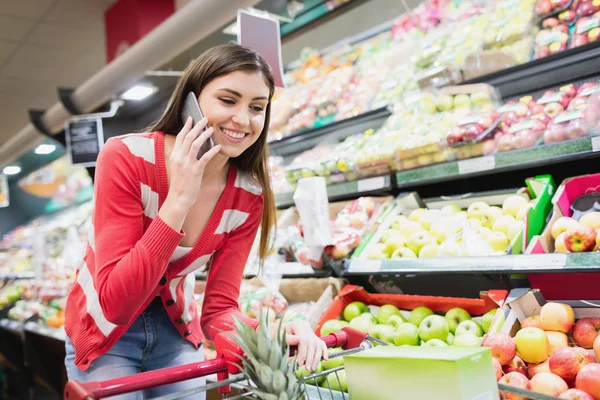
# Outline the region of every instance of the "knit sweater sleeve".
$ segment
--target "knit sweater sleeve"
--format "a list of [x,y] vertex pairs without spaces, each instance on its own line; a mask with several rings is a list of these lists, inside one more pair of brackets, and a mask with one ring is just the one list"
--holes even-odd
[[[119,326],[124,326],[134,319],[145,302],[156,288],[167,269],[171,257],[184,234],[169,227],[158,215],[148,215],[153,206],[158,211],[158,195],[140,181],[136,162],[144,162],[131,153],[125,143],[118,138],[113,138],[106,143],[99,155],[96,166],[95,177],[93,222],[94,232],[94,285],[97,291],[100,305],[107,320]],[[154,218],[144,232],[144,218]],[[142,194],[145,190],[147,195],[145,200]]]
[[232,329],[233,316],[236,316],[255,329],[258,324],[256,320],[246,317],[239,311],[238,301],[243,274],[249,254],[255,239],[262,217],[264,200],[261,194],[253,205],[245,222],[231,233],[228,237],[225,244],[215,253],[208,273],[201,318],[201,324],[204,335],[211,341],[219,331]]

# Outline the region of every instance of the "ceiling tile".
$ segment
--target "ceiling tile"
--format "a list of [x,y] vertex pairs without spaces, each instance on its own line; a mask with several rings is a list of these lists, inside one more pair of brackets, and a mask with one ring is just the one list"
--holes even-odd
[[18,46],[18,44],[14,43],[0,41],[0,60],[7,58]]
[[31,31],[35,24],[35,21],[21,18],[9,17],[0,16],[0,40],[17,41],[21,41]]
[[29,36],[27,42],[33,44],[44,47],[56,49],[60,49],[78,52],[82,52],[102,47],[104,42],[102,30],[87,30],[68,28],[61,26],[57,26],[43,23],[37,26]]
[[14,16],[33,19],[40,19],[51,7],[56,0],[0,0],[0,15],[7,16]]
[[83,29],[98,28],[103,29],[104,25],[104,11],[108,8],[106,4],[100,1],[64,0],[60,0],[44,17],[44,22],[51,24],[67,25],[70,27]]
[[33,81],[47,81],[54,82],[63,71],[63,69],[54,67],[50,67],[42,65],[21,64],[12,62],[9,62],[0,72],[2,77],[29,79]]
[[19,64],[27,64],[42,65],[52,67],[67,68],[75,61],[79,59],[80,55],[77,53],[64,50],[50,49],[34,45],[24,44],[14,54],[10,61]]

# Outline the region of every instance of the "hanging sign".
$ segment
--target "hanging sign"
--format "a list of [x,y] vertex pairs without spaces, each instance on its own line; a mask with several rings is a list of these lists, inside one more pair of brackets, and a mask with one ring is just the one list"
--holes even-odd
[[0,208],[4,208],[9,206],[9,191],[8,180],[6,176],[7,175],[0,174]]
[[100,149],[104,143],[102,118],[87,118],[85,119],[74,119],[68,122],[65,131],[67,152],[70,156],[73,165],[81,165],[87,167],[91,167],[95,166]]

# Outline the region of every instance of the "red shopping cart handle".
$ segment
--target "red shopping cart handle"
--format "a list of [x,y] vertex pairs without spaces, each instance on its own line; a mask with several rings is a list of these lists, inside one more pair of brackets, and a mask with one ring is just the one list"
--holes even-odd
[[[240,348],[234,343],[234,332],[220,332],[215,338],[214,342],[217,353],[217,359],[180,366],[151,371],[100,382],[81,383],[76,381],[71,381],[65,386],[64,399],[75,400],[99,399],[138,391],[164,385],[216,374],[219,381],[227,379],[230,374],[239,374],[241,361],[237,355],[244,356]],[[320,338],[330,347],[341,347],[345,349],[359,347],[368,334],[348,327],[342,330]],[[229,393],[229,386],[225,385],[218,390],[222,394]],[[296,349],[292,349],[292,354],[295,354]]]

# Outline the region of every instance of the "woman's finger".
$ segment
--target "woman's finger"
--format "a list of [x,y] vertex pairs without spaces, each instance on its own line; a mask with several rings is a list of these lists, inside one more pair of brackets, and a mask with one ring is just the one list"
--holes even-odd
[[299,366],[305,366],[305,362],[307,357],[307,351],[308,351],[306,342],[302,340],[299,340],[298,348],[297,353],[297,361]]
[[203,170],[211,159],[217,154],[218,154],[221,149],[221,145],[216,145],[204,154],[197,162],[196,167],[197,169],[201,169]]
[[322,359],[327,360],[329,359],[328,347],[324,341],[320,340],[321,342]]
[[181,149],[183,154],[188,154],[193,143],[200,135],[207,124],[207,119],[205,116],[201,121],[197,122],[191,130],[186,134],[184,139],[181,145]]
[[320,342],[321,341],[317,339],[314,343],[313,348],[314,346],[314,354],[312,366],[312,370],[316,372],[318,365],[321,360],[322,350]]
[[315,343],[311,340],[306,340],[307,355],[305,364],[307,369],[310,371],[314,371],[315,368],[313,367],[315,358],[316,343]]
[[193,160],[197,160],[198,154],[200,149],[213,133],[215,128],[210,127],[202,132],[193,142],[190,148],[188,156]]
[[189,116],[184,123],[184,125],[181,131],[176,135],[174,148],[175,147],[176,149],[179,145],[180,146],[188,132],[192,129],[193,119]]

